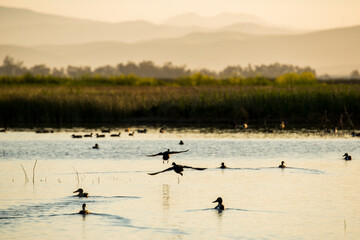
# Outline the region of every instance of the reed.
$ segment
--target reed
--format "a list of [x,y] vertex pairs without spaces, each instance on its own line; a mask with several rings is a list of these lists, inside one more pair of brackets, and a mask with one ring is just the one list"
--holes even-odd
[[33,167],[33,176],[32,181],[34,185],[35,179],[35,169],[37,164],[37,160],[36,160]]
[[[3,86],[0,89],[0,124],[6,126],[59,126],[85,126],[91,124],[100,125],[141,122],[146,123],[207,123],[216,124],[242,122],[262,124],[266,118],[269,125],[285,121],[291,124],[309,124],[315,127],[332,127],[340,125],[341,115],[344,119],[343,124],[345,128],[353,128],[360,125],[360,85],[337,84],[333,85],[320,84],[295,86],[288,83],[283,85],[273,86],[135,86],[44,86],[27,85]],[[328,119],[326,126],[321,123],[325,111]]]
[[25,176],[25,183],[29,182],[29,178],[28,177],[25,169],[24,168],[22,164],[21,165],[21,166]]

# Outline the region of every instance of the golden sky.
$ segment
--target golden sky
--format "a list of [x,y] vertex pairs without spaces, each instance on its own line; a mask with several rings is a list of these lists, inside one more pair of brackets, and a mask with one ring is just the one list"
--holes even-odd
[[145,20],[157,23],[160,23],[170,17],[181,14],[191,12],[206,16],[211,16],[225,12],[253,14],[269,22],[277,25],[307,29],[321,29],[356,25],[360,25],[360,0],[0,0],[0,6],[25,8],[40,12],[73,17],[113,22],[135,20]]

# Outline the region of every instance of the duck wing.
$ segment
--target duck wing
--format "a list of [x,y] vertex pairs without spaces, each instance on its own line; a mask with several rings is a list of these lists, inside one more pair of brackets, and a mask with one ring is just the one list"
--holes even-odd
[[156,154],[150,155],[145,155],[148,157],[152,157],[162,155],[165,153],[161,152]]
[[168,171],[174,170],[174,167],[169,167],[171,168],[168,168],[164,170],[158,172],[152,173],[148,173],[148,175],[154,175]]
[[189,151],[189,149],[182,151],[169,151],[168,154],[174,154],[181,153]]
[[196,170],[204,170],[208,168],[199,168],[188,166],[181,166],[184,168],[188,168]]

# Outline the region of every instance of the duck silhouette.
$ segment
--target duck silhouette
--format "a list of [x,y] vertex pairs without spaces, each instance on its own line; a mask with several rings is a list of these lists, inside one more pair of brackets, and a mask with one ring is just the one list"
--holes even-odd
[[158,153],[157,154],[149,155],[145,155],[149,157],[161,156],[162,154],[163,164],[165,160],[166,161],[168,162],[171,154],[176,154],[185,152],[189,151],[189,149],[182,151],[170,151],[168,148],[167,151]]
[[285,164],[284,166],[284,161],[282,161],[280,165],[277,167],[282,168],[286,168]]
[[215,208],[215,209],[220,210],[225,210],[225,208],[223,204],[222,203],[223,201],[221,197],[219,197],[214,201],[213,202],[213,203],[218,202],[218,204]]
[[342,156],[345,158],[343,159],[347,161],[352,160],[352,158],[349,154],[348,156],[348,153],[346,153]]
[[79,188],[79,189],[73,192],[73,193],[77,193],[78,191],[78,195],[75,196],[82,197],[88,197],[88,193],[84,192],[82,188]]
[[165,172],[170,171],[174,171],[182,176],[183,176],[183,172],[185,167],[186,168],[197,170],[204,170],[207,168],[197,168],[189,166],[181,165],[177,165],[174,161],[172,164],[173,166],[164,170],[158,172],[152,173],[147,173],[150,175],[154,175]]
[[86,204],[84,203],[82,206],[82,210],[79,211],[79,214],[84,214],[82,215],[90,214],[90,212],[89,211],[84,208],[86,208]]

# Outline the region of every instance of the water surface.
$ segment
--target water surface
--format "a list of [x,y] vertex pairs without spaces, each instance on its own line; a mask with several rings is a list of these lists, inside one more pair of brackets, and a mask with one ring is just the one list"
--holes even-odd
[[[120,138],[111,138],[107,135],[104,139],[91,138],[71,139],[71,132],[58,132],[51,134],[36,134],[32,132],[9,132],[0,134],[0,239],[110,239],[115,238],[132,239],[136,238],[155,239],[357,239],[360,234],[360,162],[360,139],[352,138],[345,135],[331,136],[292,133],[286,134],[233,133],[174,131],[161,134],[154,130],[146,134],[136,134],[132,137],[123,131]],[[172,161],[184,165],[209,168],[203,171],[187,170],[181,176],[172,171],[153,176],[146,174],[170,167]],[[168,149],[190,151],[171,156],[169,163],[163,163],[161,157],[145,157]],[[219,196],[223,197],[226,210],[222,212],[215,211],[213,202]],[[87,199],[74,197],[73,193],[80,186],[91,195]],[[90,215],[84,217],[77,214],[83,203],[87,204]],[[353,161],[343,161],[341,157],[346,151],[352,155]],[[218,168],[221,162],[225,162],[229,169],[222,170]],[[281,161],[285,161],[286,169],[277,168]],[[25,182],[25,177],[21,164],[28,175],[29,182]],[[100,149],[91,149],[96,142],[100,145]],[[33,167],[36,160],[35,176],[33,184]],[[180,139],[184,141],[184,145],[178,145]]]

